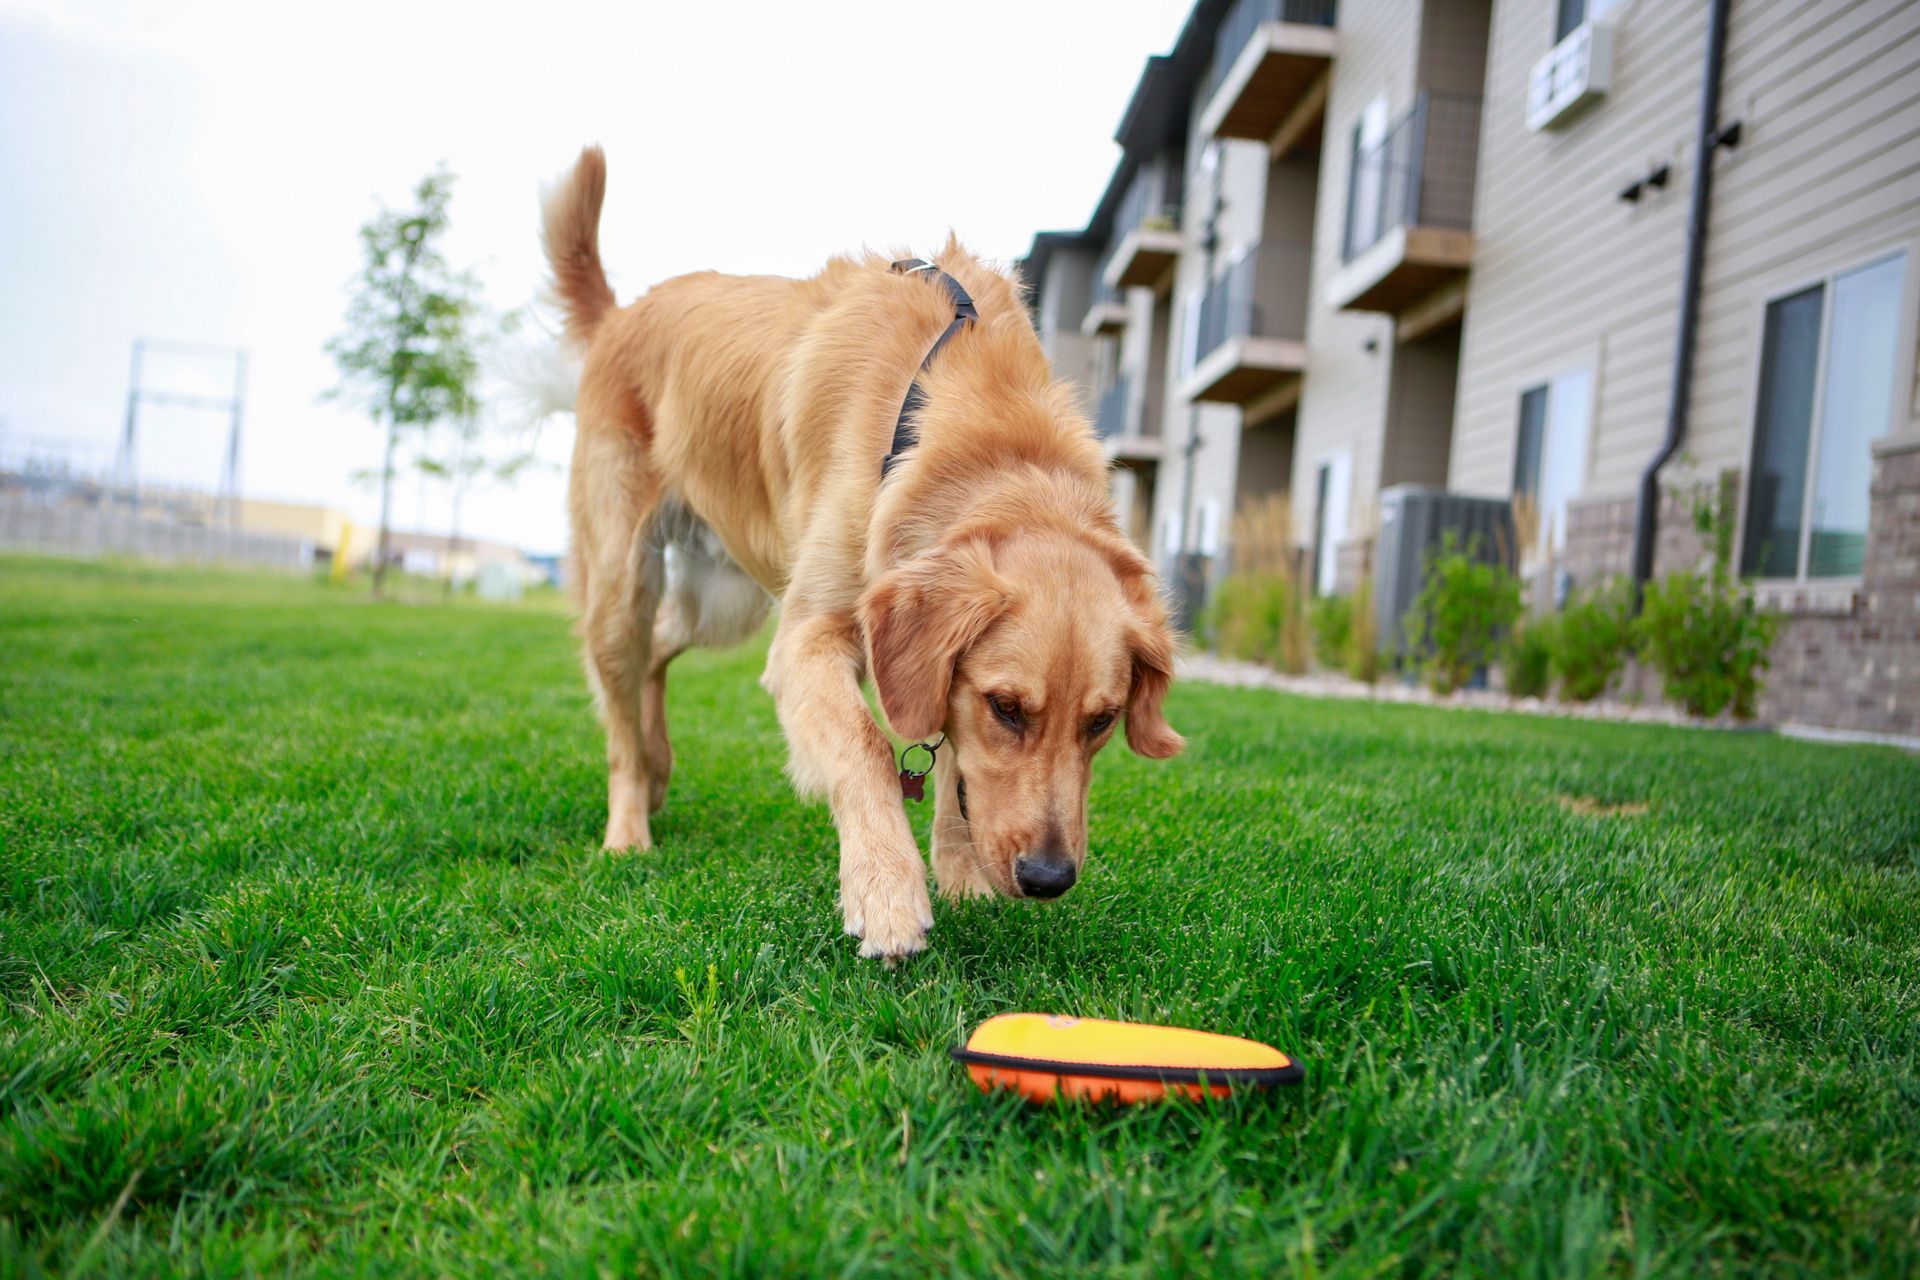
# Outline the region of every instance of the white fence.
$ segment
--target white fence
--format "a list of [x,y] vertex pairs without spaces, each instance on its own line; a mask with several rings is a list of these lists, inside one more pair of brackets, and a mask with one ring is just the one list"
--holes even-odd
[[30,495],[0,494],[0,550],[81,556],[125,555],[163,561],[254,565],[291,570],[310,569],[315,559],[311,543],[295,538],[238,531],[212,525],[141,516],[129,510],[82,503],[49,501]]

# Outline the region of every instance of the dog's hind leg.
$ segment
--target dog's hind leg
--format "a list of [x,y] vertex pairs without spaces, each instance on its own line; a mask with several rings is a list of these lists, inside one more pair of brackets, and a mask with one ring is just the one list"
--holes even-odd
[[664,503],[654,522],[655,541],[664,544],[666,588],[653,633],[652,660],[642,700],[643,745],[647,755],[652,810],[657,812],[663,803],[674,763],[665,720],[666,670],[673,659],[690,647],[724,648],[745,640],[760,627],[771,607],[771,597],[730,558],[714,532],[680,504]]
[[652,641],[656,610],[663,586],[662,553],[648,531],[660,501],[661,483],[647,462],[641,434],[624,424],[597,422],[582,410],[570,477],[575,565],[582,599],[579,626],[587,672],[607,731],[608,819],[604,843],[610,849],[651,847],[649,753],[643,736],[645,691],[652,668]]

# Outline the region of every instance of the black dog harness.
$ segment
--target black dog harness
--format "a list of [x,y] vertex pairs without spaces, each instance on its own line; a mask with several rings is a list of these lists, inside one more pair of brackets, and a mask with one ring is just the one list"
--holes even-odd
[[[926,260],[916,258],[897,261],[890,265],[893,272],[908,275],[931,271],[933,279],[943,286],[952,298],[956,315],[929,350],[920,367],[923,372],[952,337],[965,326],[978,320],[977,310],[971,297],[957,280]],[[896,424],[890,451],[882,461],[883,481],[897,460],[918,441],[917,424],[912,420],[924,406],[926,398],[917,373],[906,394]]]

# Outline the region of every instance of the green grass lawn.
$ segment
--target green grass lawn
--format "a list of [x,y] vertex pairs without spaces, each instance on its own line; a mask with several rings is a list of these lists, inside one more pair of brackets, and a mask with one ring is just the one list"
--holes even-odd
[[[1180,685],[1169,708],[1190,749],[1165,766],[1107,751],[1095,772],[1092,856],[1080,886],[1060,902],[941,905],[930,952],[891,972],[859,959],[838,926],[831,821],[792,799],[756,650],[682,659],[670,711],[680,764],[649,855],[602,854],[602,745],[561,613],[468,605],[382,606],[309,582],[7,559],[0,582],[0,1272],[1029,1275],[1912,1274],[1920,1264],[1920,761],[1894,752],[1716,733],[1318,701]],[[945,1050],[984,1017],[1022,1008],[1161,1021],[1256,1036],[1305,1059],[1303,1087],[1212,1104],[1040,1109],[976,1092]]]

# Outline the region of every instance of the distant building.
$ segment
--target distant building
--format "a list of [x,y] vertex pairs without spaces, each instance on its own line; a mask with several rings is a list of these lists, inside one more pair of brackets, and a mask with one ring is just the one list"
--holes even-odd
[[348,566],[358,565],[371,557],[377,530],[353,524],[344,510],[320,505],[241,498],[238,504],[238,522],[241,529],[254,533],[297,539],[307,546],[312,563],[327,567],[343,556]]
[[[1370,566],[1383,490],[1407,483],[1526,503],[1531,544],[1520,549],[1542,598],[1633,570],[1640,484],[1665,437],[1673,395],[1713,3],[1572,0],[1200,0],[1168,55],[1150,59],[1116,132],[1124,154],[1084,229],[1040,233],[1026,259],[1037,327],[1060,373],[1079,381],[1116,467],[1116,497],[1130,531],[1196,603],[1232,564],[1230,513],[1253,497],[1288,496],[1304,576],[1318,592],[1346,592]],[[1920,2],[1730,0],[1726,22],[1693,359],[1680,447],[1661,469],[1647,548],[1654,573],[1697,562],[1702,553],[1683,492],[1721,486],[1735,498],[1735,559],[1785,621],[1762,713],[1779,720],[1920,734],[1920,407],[1914,382],[1920,245]]]
[[[389,533],[388,565],[392,568],[421,577],[450,578],[457,586],[471,583],[490,573],[502,573],[520,587],[546,583],[549,570],[515,546],[465,537],[455,540],[439,535],[394,530]],[[377,534],[368,540],[367,555],[370,560],[377,543]]]

